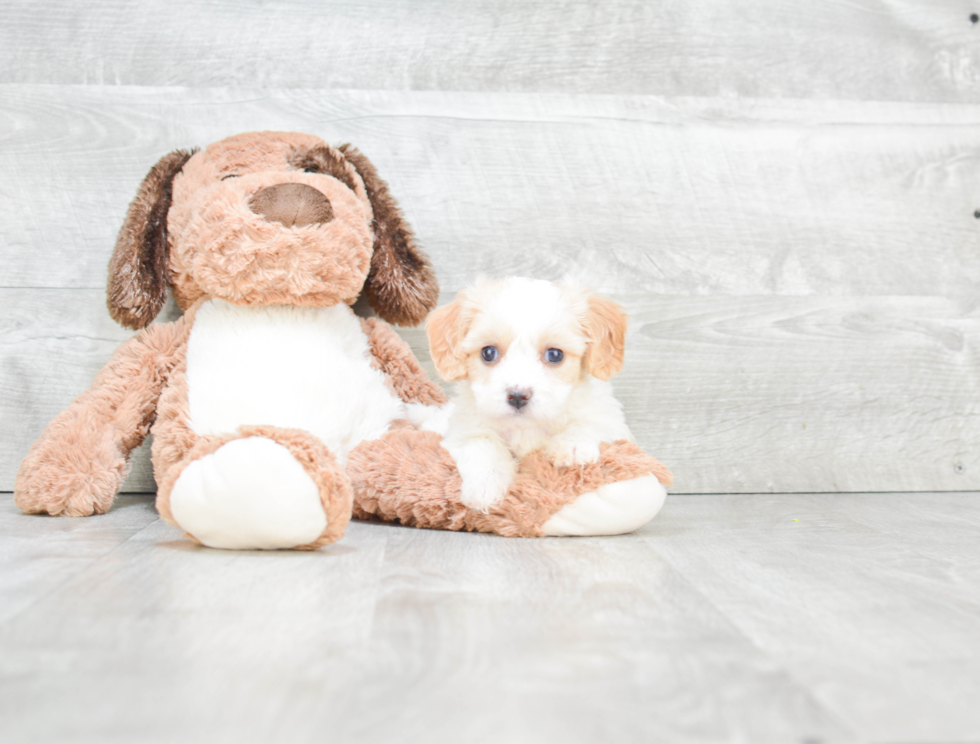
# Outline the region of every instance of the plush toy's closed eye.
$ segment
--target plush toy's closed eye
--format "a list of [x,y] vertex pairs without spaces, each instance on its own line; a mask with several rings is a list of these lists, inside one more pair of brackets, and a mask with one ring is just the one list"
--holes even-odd
[[[349,161],[337,150],[324,146],[301,150],[290,157],[290,164],[299,170],[309,173],[316,173],[330,175],[344,183],[352,191],[356,191],[355,181],[351,172]],[[350,146],[345,144],[341,149]]]

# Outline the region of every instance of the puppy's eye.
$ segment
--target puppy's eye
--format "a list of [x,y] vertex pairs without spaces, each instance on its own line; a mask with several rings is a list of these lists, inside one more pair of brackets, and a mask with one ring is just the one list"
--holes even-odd
[[229,174],[224,176],[220,179],[223,181],[232,178],[236,178],[240,176],[237,174]]
[[315,174],[320,172],[318,168],[312,167],[307,167],[302,171],[305,173],[313,173]]
[[553,364],[558,364],[562,362],[564,355],[562,350],[555,348],[548,348],[545,353],[545,358],[548,363]]
[[493,346],[485,346],[481,351],[481,357],[485,363],[491,363],[497,360],[499,353],[497,348]]

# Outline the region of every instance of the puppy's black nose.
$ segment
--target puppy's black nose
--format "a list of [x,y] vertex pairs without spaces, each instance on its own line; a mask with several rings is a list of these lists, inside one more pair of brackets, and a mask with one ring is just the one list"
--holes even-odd
[[509,405],[517,410],[519,410],[527,405],[532,396],[532,391],[529,389],[523,389],[515,388],[507,391],[507,401]]

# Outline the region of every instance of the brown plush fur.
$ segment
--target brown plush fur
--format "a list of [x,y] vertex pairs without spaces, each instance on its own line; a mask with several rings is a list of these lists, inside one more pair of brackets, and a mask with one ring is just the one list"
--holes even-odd
[[389,325],[377,319],[362,319],[362,326],[368,338],[376,367],[384,372],[390,389],[405,402],[429,405],[442,405],[447,399],[440,387],[429,379],[408,346],[394,331]]
[[171,204],[173,179],[195,151],[176,150],[163,157],[148,173],[129,208],[124,222],[120,230],[113,255],[110,261],[107,294],[107,303],[111,317],[125,327],[139,329],[149,324],[162,308],[166,300],[167,287],[170,282],[167,217]]
[[373,209],[375,245],[370,274],[364,289],[366,297],[372,308],[386,321],[400,325],[418,325],[438,301],[439,286],[427,258],[416,246],[414,236],[389,192],[386,182],[382,180],[369,160],[352,145],[346,144],[339,148],[349,162],[354,165],[364,182]]
[[21,463],[15,484],[15,503],[26,512],[82,516],[106,512],[128,472],[130,452],[141,444],[156,414],[158,400],[173,368],[177,364],[190,327],[185,317],[171,324],[152,326],[122,345],[96,377],[91,387],[52,421]]
[[[203,296],[219,297],[238,305],[285,304],[320,307],[356,301],[370,270],[372,253],[371,206],[354,170],[345,174],[358,187],[353,190],[331,175],[294,170],[289,163],[301,151],[327,147],[320,139],[307,135],[264,133],[236,137],[212,145],[189,160],[173,183],[174,205],[170,212],[171,260],[175,296],[183,306]],[[317,190],[329,201],[332,220],[292,228],[257,213],[248,205],[256,192],[285,184],[303,185]]]
[[289,158],[290,164],[301,171],[328,174],[338,179],[353,191],[357,191],[357,186],[353,174],[353,167],[339,151],[327,146],[314,146],[294,153]]
[[460,500],[460,478],[452,457],[440,446],[441,438],[435,433],[403,429],[390,432],[376,442],[365,443],[350,454],[347,466],[355,491],[354,517],[362,519],[372,517],[409,526],[437,529],[491,532],[506,536],[533,537],[542,535],[542,528],[549,518],[579,495],[605,484],[652,474],[665,485],[671,485],[672,477],[667,468],[633,444],[624,441],[603,445],[600,460],[594,464],[561,468],[554,466],[542,453],[536,452],[522,459],[516,479],[506,497],[485,513],[467,508]]

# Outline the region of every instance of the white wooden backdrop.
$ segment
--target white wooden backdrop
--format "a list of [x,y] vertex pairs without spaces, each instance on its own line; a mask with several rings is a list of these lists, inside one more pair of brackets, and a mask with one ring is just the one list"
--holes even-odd
[[[580,274],[629,307],[633,320],[626,367],[617,387],[640,443],[674,468],[678,493],[980,490],[980,29],[970,3],[953,0],[861,0],[826,4],[785,0],[607,1],[217,2],[5,0],[0,11],[0,490],[10,490],[19,460],[49,420],[83,390],[127,332],[113,325],[104,308],[105,267],[124,211],[145,171],[165,152],[257,128],[306,131],[363,148],[387,178],[438,270],[446,299],[479,272],[560,278]],[[124,490],[151,491],[153,484],[145,447]],[[431,368],[421,331],[405,330],[418,356]]]

